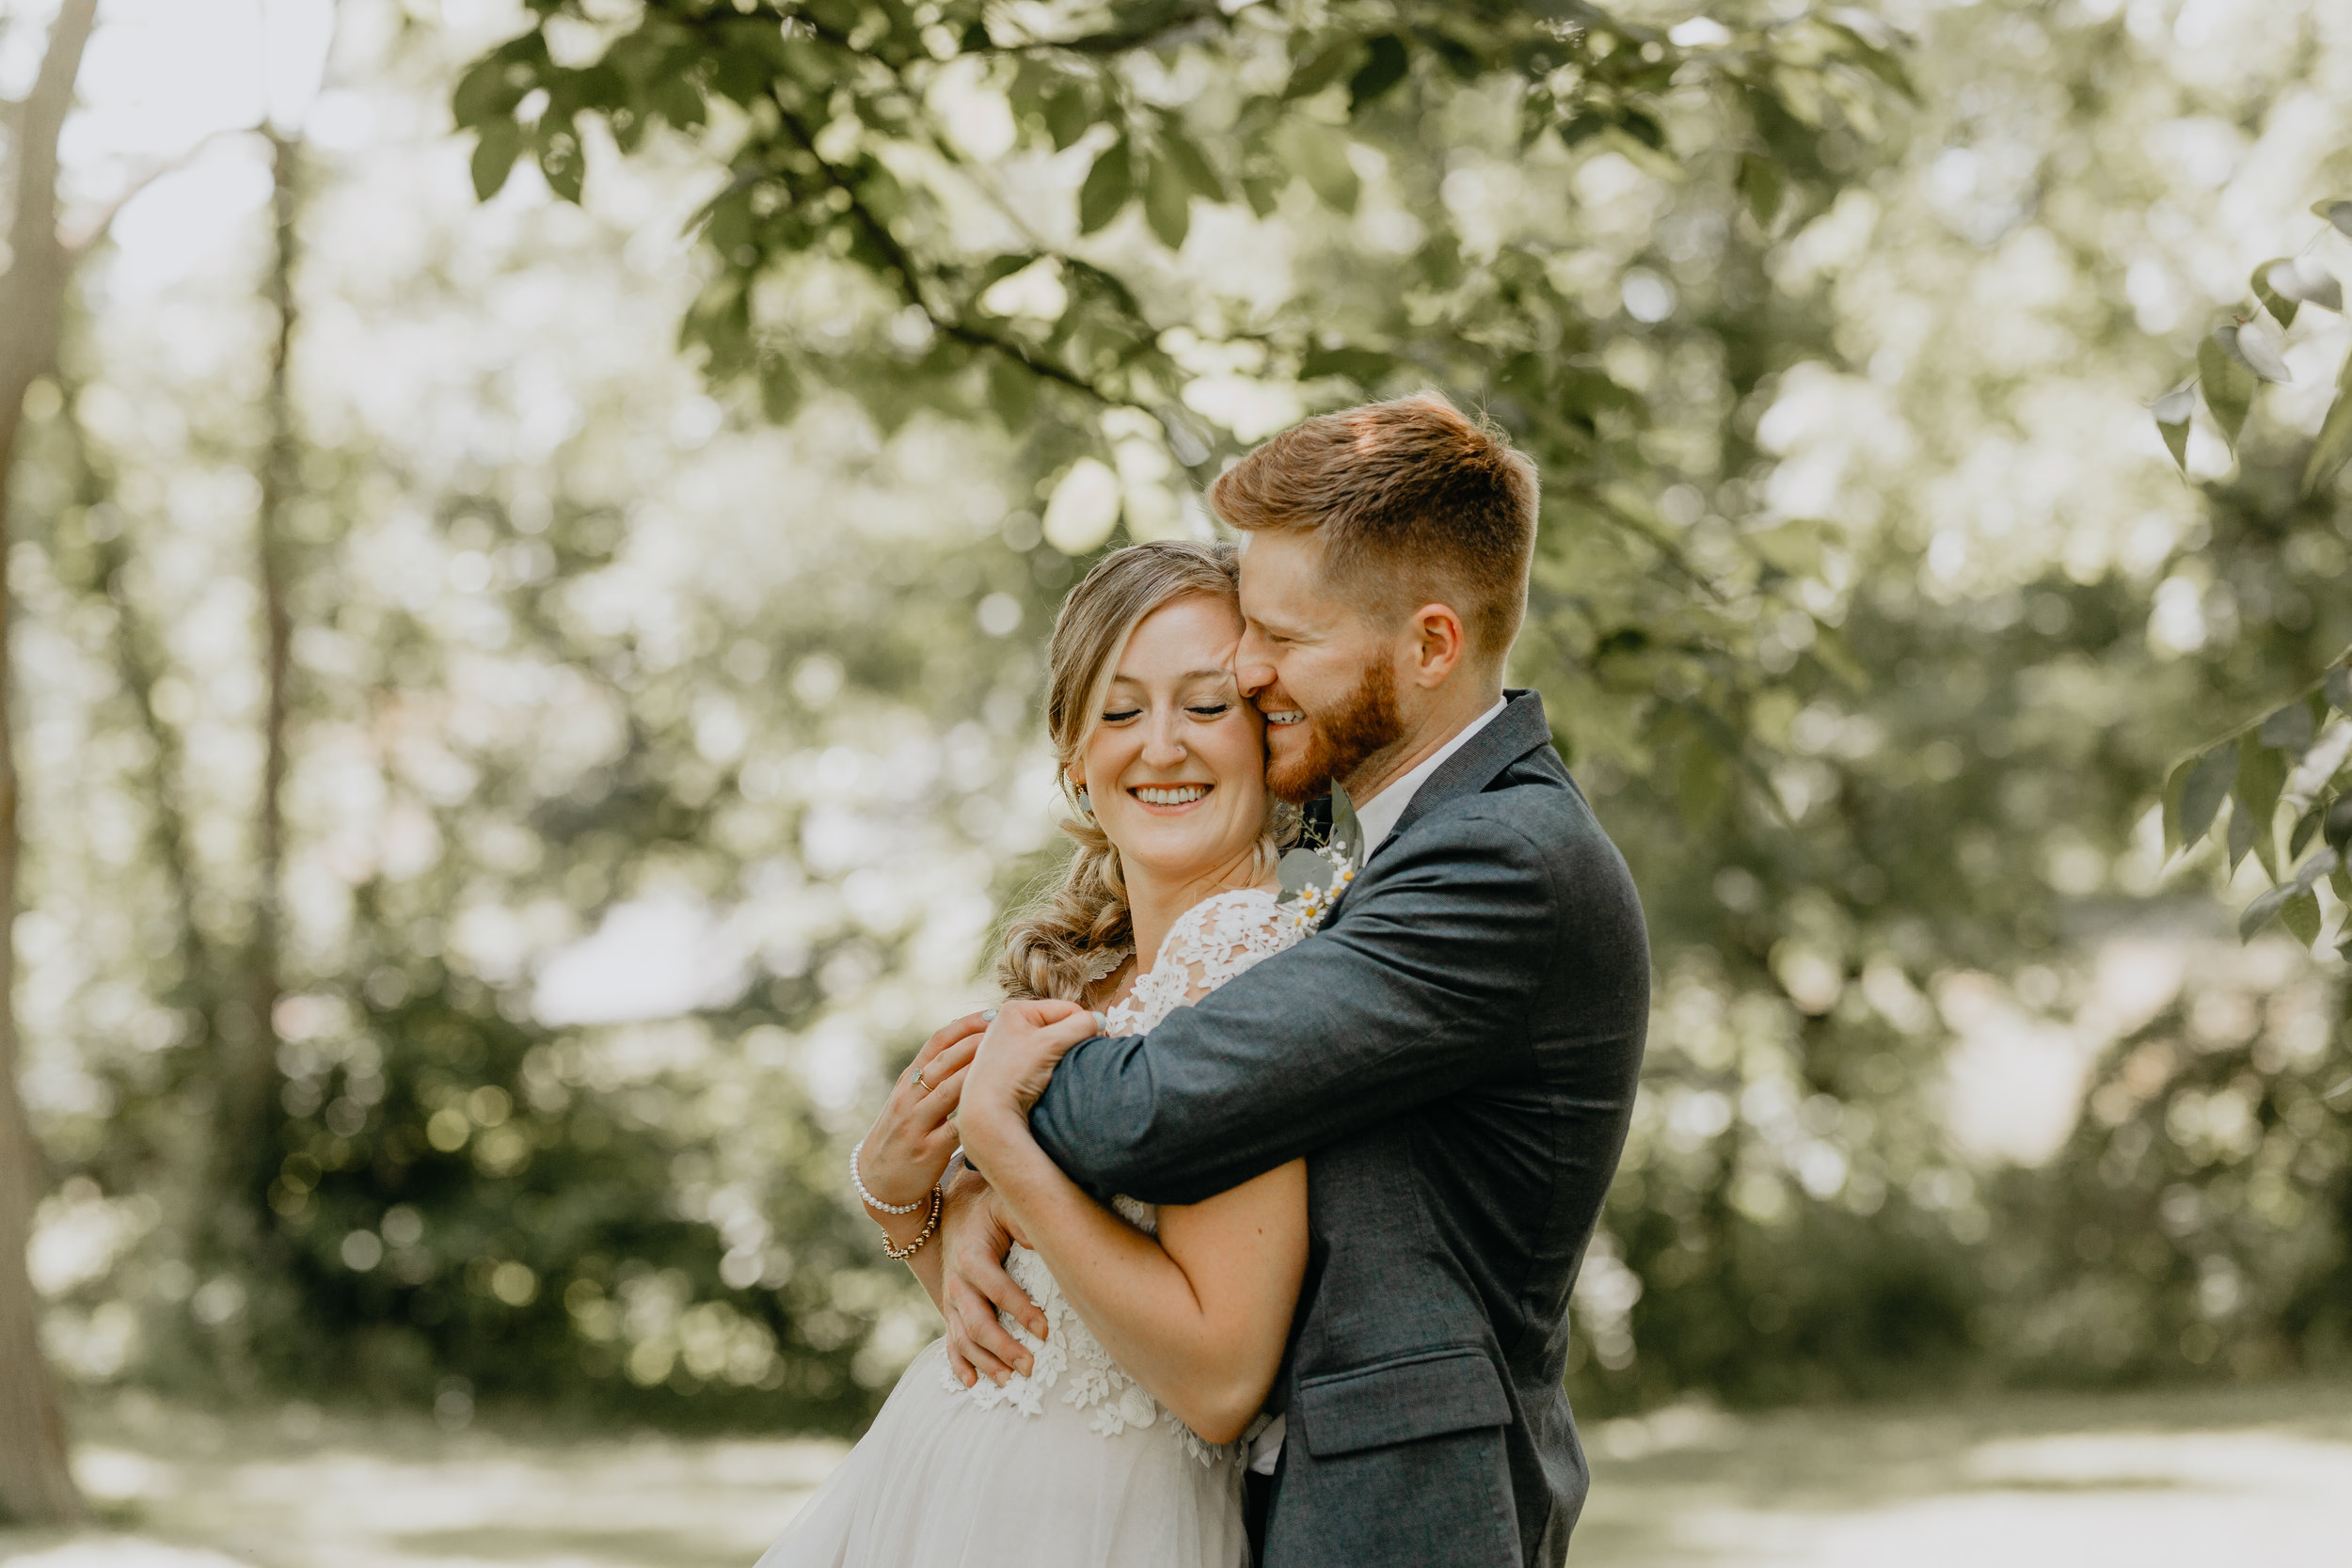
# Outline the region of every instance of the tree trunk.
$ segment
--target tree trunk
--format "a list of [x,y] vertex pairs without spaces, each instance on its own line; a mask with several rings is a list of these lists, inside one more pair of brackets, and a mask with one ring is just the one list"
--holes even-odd
[[18,792],[12,743],[11,597],[7,577],[6,510],[26,390],[55,363],[63,303],[72,260],[57,235],[57,145],[97,8],[97,0],[66,0],[56,19],[37,82],[21,110],[8,271],[0,276],[0,1512],[34,1523],[68,1522],[85,1515],[71,1472],[58,1394],[39,1345],[40,1310],[26,1267],[26,1248],[42,1173],[28,1119],[17,1090],[18,1043],[13,1007],[14,955],[10,936],[17,912],[19,842]]
[[266,1226],[265,1195],[275,1164],[269,1106],[278,1080],[275,1009],[280,994],[283,788],[287,767],[288,681],[291,664],[292,620],[288,601],[292,568],[287,513],[299,485],[298,438],[290,389],[290,363],[297,319],[293,284],[297,260],[298,141],[272,130],[274,246],[263,291],[276,317],[265,397],[266,444],[258,467],[257,571],[263,622],[263,772],[256,815],[256,888],[245,987],[252,1023],[242,1038],[225,1038],[228,1097],[221,1127],[225,1202],[245,1207],[259,1226]]

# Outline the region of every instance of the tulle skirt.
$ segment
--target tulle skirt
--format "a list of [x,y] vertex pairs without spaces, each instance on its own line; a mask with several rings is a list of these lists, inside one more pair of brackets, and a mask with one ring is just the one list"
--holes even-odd
[[1105,1435],[1089,1414],[1046,1389],[1034,1414],[1001,1402],[991,1408],[955,1387],[946,1373],[944,1342],[933,1342],[910,1365],[868,1431],[760,1561],[757,1568],[1240,1568],[1247,1560],[1240,1460],[1220,1450],[1205,1464],[1168,1417]]

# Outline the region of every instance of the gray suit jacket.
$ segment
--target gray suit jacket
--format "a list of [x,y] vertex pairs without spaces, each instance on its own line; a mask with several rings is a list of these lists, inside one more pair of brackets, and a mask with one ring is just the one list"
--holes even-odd
[[1300,1155],[1309,1156],[1311,1253],[1290,1347],[1272,1399],[1290,1423],[1266,1528],[1266,1568],[1559,1564],[1586,1492],[1587,1470],[1564,1388],[1567,1296],[1622,1148],[1648,1018],[1649,965],[1645,927],[1630,877],[1551,746],[1539,697],[1513,691],[1507,708],[1433,774],[1319,932],[1164,1021],[1149,1037],[1092,1039],[1068,1053],[1032,1117],[1041,1144],[1089,1190],[1169,1204],[1201,1200]]

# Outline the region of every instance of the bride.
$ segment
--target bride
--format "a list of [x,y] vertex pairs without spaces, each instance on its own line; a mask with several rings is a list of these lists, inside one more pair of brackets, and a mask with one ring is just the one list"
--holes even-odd
[[[916,1356],[869,1430],[758,1568],[1236,1568],[1247,1557],[1241,1500],[1248,1435],[1276,1374],[1308,1258],[1305,1162],[1296,1160],[1201,1203],[1155,1210],[1121,1197],[1106,1210],[1072,1183],[1031,1140],[1014,1080],[1041,1065],[979,1054],[987,1014],[940,1033],[918,1053],[851,1160],[851,1180],[901,1257],[939,1303],[939,1183],[959,1144],[993,1179],[1017,1242],[1008,1267],[1039,1307],[1037,1322],[1008,1325],[1025,1354],[1012,1374],[967,1387],[950,1372],[940,1341]],[[1078,817],[1067,827],[1080,845],[1058,889],[1009,931],[998,970],[1009,998],[1057,997],[1102,1013],[1063,1031],[1062,1049],[1093,1032],[1136,1035],[1296,938],[1273,898],[1279,812],[1264,785],[1263,718],[1240,697],[1231,665],[1241,628],[1232,548],[1159,542],[1108,555],[1066,599],[1052,639],[1046,720]]]

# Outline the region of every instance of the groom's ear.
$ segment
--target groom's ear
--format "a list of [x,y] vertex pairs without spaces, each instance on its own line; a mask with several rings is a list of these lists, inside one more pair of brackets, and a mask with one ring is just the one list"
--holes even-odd
[[1466,656],[1469,645],[1462,617],[1452,607],[1437,601],[1421,606],[1409,617],[1408,631],[1412,641],[1412,683],[1423,689],[1432,689],[1443,683]]

